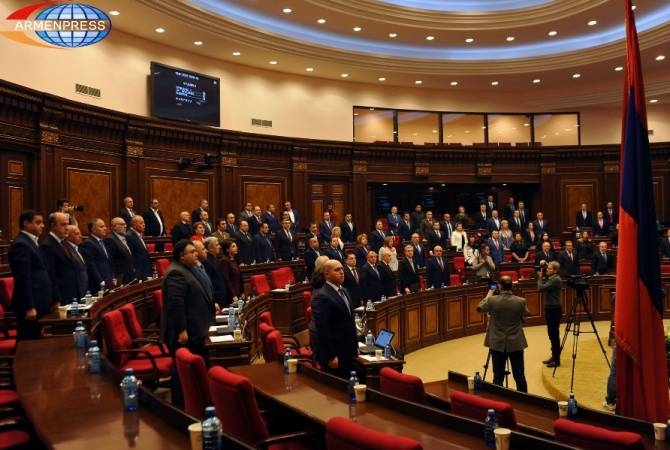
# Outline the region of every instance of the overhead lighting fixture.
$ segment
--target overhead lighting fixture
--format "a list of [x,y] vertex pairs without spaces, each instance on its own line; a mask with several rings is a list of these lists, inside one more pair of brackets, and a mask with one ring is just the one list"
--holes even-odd
[[581,77],[581,74],[580,73],[576,73],[571,76],[576,79]]
[[435,39],[435,37],[430,35],[428,36],[426,36],[426,40],[431,41]]
[[313,72],[314,70],[314,68],[312,67],[307,67],[305,70],[308,72]]
[[586,24],[589,26],[594,26],[598,23],[597,20],[591,20]]
[[203,41],[194,41],[194,45],[199,46],[203,45]]
[[624,68],[622,66],[618,66],[613,69],[618,72],[623,70]]
[[270,62],[269,60],[269,64],[273,65],[277,65],[278,63],[279,62],[275,60],[271,60]]
[[658,103],[659,100],[657,99],[653,99],[649,100],[649,103]]
[[537,84],[541,82],[541,79],[534,79],[533,82],[535,84]]
[[659,55],[655,58],[657,62],[658,61],[662,61],[666,59],[666,56],[664,55]]
[[636,5],[632,5],[631,8],[631,10],[634,10],[632,11],[636,10]]
[[346,78],[350,75],[347,73],[342,73],[340,76],[343,78]]
[[498,81],[495,81],[491,82],[491,85],[494,86],[498,86],[499,84],[499,82]]
[[381,82],[386,81],[386,78],[384,77],[379,77],[378,80],[379,81]]
[[120,15],[120,12],[116,10],[111,10],[113,11],[109,11],[109,14],[113,16],[117,16]]
[[292,11],[292,9],[290,8],[284,8],[283,7],[282,12],[286,14],[290,14]]
[[241,52],[237,51],[235,51],[231,54],[234,56],[240,56],[241,54]]
[[553,30],[548,32],[548,35],[552,37],[557,35],[558,33],[557,31]]
[[321,18],[316,21],[320,24],[324,24],[326,23],[326,19]]
[[439,131],[435,129],[434,130],[433,128],[432,133],[436,133]]
[[422,80],[416,80],[415,83],[416,84],[418,85],[422,84]]
[[505,39],[509,42],[511,42],[515,40],[515,37],[513,36],[509,36]]
[[155,32],[159,33],[163,33],[167,30],[163,29],[165,28],[159,27],[155,29]]
[[354,28],[353,26],[353,31],[358,32],[359,32],[363,29],[359,26],[355,26]]
[[470,43],[474,42],[474,38],[466,38],[465,41],[466,43]]
[[389,33],[389,37],[392,38],[396,38],[398,36],[397,33]]
[[453,86],[457,86],[459,84],[458,81],[453,81],[449,83],[451,84],[449,85]]
[[531,125],[528,123],[524,123],[523,125],[524,127],[528,127]]

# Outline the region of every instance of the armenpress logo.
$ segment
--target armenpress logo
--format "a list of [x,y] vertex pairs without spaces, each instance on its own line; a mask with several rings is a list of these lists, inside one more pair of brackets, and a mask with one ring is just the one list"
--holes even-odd
[[113,26],[108,15],[96,7],[81,3],[76,3],[51,0],[30,5],[13,12],[8,16],[0,29],[0,34],[21,43],[43,47],[60,48],[76,48],[96,44],[108,36]]

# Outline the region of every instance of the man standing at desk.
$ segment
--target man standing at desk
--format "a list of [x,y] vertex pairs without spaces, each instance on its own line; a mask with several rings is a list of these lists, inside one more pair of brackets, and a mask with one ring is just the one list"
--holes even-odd
[[524,371],[524,349],[528,346],[523,330],[523,317],[529,315],[525,298],[512,295],[512,279],[508,276],[504,276],[499,279],[501,293],[495,296],[493,290],[489,290],[488,294],[478,305],[477,310],[487,312],[490,317],[490,322],[486,333],[485,344],[490,350],[493,363],[493,384],[502,385],[505,372],[505,365],[508,357],[511,363],[512,372],[518,391],[527,393],[527,384]]
[[323,272],[326,282],[321,289],[317,290],[312,298],[312,305],[318,345],[315,357],[323,369],[345,379],[348,377],[353,366],[353,360],[357,354],[357,343],[356,330],[353,311],[351,309],[351,300],[346,290],[342,286],[344,279],[344,273],[342,265],[339,261],[330,259],[323,266]]

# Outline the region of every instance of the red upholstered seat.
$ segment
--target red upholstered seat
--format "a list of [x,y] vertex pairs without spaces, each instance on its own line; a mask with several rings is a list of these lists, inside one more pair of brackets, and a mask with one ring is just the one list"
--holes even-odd
[[662,264],[664,265],[661,265],[661,274],[670,274],[670,265],[666,264]]
[[168,242],[164,244],[164,251],[167,252],[172,252],[173,250],[173,244]]
[[274,327],[271,314],[270,311],[263,311],[259,316],[259,322],[268,324],[270,327]]
[[533,267],[523,267],[519,269],[519,270],[521,278],[525,279],[529,279],[533,277],[534,272],[535,272]]
[[419,278],[419,289],[421,290],[425,290],[426,288],[426,281],[424,276],[422,275],[420,275]]
[[328,450],[422,450],[422,445],[417,441],[406,437],[387,434],[364,426],[343,417],[333,417],[326,424],[326,444]]
[[[265,344],[263,348],[263,352],[266,362],[282,361],[286,348],[283,341],[282,336],[278,330],[272,329],[267,335],[265,339]],[[290,351],[292,357],[298,357],[311,358],[312,352],[309,348],[301,347],[296,348],[291,346]]]
[[511,253],[507,253],[507,251],[504,256],[504,262],[507,263],[508,263],[512,262],[512,258]]
[[250,279],[251,286],[253,291],[255,295],[261,295],[269,293],[271,289],[265,274],[260,274],[256,275],[253,275]]
[[15,448],[21,446],[26,446],[22,448],[28,448],[27,445],[31,442],[30,435],[24,431],[20,430],[12,430],[10,431],[0,432],[0,450],[9,449]]
[[580,273],[585,274],[591,272],[592,269],[591,266],[587,265],[580,265]]
[[258,326],[260,339],[261,339],[261,345],[263,356],[267,363],[271,357],[271,356],[268,352],[267,335],[271,332],[275,330],[272,326],[266,323],[261,322]]
[[200,356],[192,353],[186,348],[179,348],[175,354],[175,363],[184,396],[185,407],[184,408],[185,412],[199,419],[202,419],[205,407],[212,404],[207,377],[207,370],[204,359]]
[[458,271],[463,271],[465,266],[465,258],[462,256],[457,256],[453,258],[453,260],[454,268]]
[[560,241],[556,239],[552,241],[553,248],[556,250],[560,250],[561,246]]
[[15,339],[17,335],[17,330],[14,328],[10,328],[6,320],[5,322],[5,307],[0,302],[0,339],[4,339],[7,340],[11,339]]
[[303,297],[305,310],[310,307],[311,307],[312,299],[312,291],[306,290],[304,291],[303,292]]
[[1,390],[0,391],[0,405],[6,405],[12,403],[18,403],[19,401],[19,397],[16,391],[5,389]]
[[[228,371],[219,365],[210,369],[208,373],[208,384],[217,415],[221,422],[223,432],[231,435],[251,445],[257,445],[269,437],[268,428],[260,413],[252,384],[247,378]],[[272,450],[292,450],[312,448],[309,444],[298,439],[292,439],[279,443],[272,444],[268,448]]]
[[0,303],[3,307],[8,308],[11,304],[11,300],[13,295],[14,281],[14,277],[4,277],[0,279]]
[[499,277],[508,276],[512,279],[513,282],[518,280],[519,277],[517,271],[514,271],[510,270],[508,271],[502,271],[499,273]]
[[170,260],[165,258],[161,258],[156,261],[156,269],[159,277],[163,277],[167,271],[168,268],[170,264]]
[[286,274],[286,276],[291,284],[295,284],[296,282],[295,277],[293,271],[290,267],[283,267],[279,269],[278,269]]
[[450,286],[460,286],[462,285],[462,281],[459,275],[457,274],[451,274],[450,277]]
[[14,339],[2,339],[4,340],[0,340],[0,355],[5,356],[11,355],[14,354],[15,349],[16,345],[16,340]]
[[305,319],[307,323],[311,322],[312,315],[313,315],[311,306],[309,306],[305,311]]
[[285,288],[286,284],[295,284],[295,279],[292,272],[290,268],[280,268],[270,272],[270,276],[271,284],[273,289],[281,289]]
[[156,244],[154,243],[146,243],[146,248],[149,253],[151,253],[155,252],[156,246]]
[[554,422],[554,431],[557,440],[562,443],[581,448],[592,450],[623,450],[644,449],[645,447],[641,436],[637,433],[617,431],[613,431],[603,428],[575,422],[565,419],[559,419]]
[[513,408],[509,403],[490,400],[474,395],[458,391],[452,391],[450,395],[451,405],[451,412],[455,414],[470,418],[477,421],[483,422],[486,418],[488,409],[494,409],[496,412],[496,419],[499,426],[516,430],[517,424]]
[[152,310],[152,315],[150,323],[160,324],[161,317],[162,315],[163,303],[162,290],[156,290],[152,292],[154,303]]
[[[118,309],[122,312],[126,325],[127,329],[132,339],[144,339],[144,331],[138,319],[134,305],[129,303]],[[149,352],[153,356],[169,356],[169,351],[166,345],[162,343],[159,344],[150,344],[142,346],[141,348]]]
[[423,383],[419,377],[411,375],[403,374],[389,367],[381,368],[380,375],[380,387],[382,392],[411,402],[422,404],[427,404],[426,396]]

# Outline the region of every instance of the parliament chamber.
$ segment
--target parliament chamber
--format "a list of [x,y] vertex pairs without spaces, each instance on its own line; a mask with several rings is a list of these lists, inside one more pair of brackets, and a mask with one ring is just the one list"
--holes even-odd
[[0,6],[0,46],[6,61],[0,68],[0,450],[5,449],[411,449],[670,449],[668,398],[670,301],[670,99],[666,58],[670,5],[652,0],[480,0],[471,2],[415,0],[250,1],[240,0],[92,0],[88,3],[11,0]]

